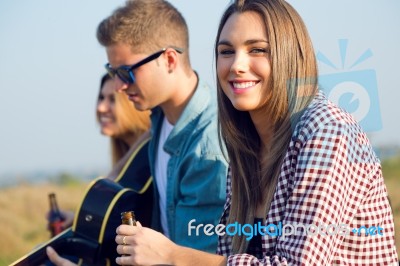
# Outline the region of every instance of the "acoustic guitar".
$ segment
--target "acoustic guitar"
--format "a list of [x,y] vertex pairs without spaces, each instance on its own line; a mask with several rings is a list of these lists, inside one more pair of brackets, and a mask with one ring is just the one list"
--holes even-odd
[[48,241],[42,244],[23,257],[11,264],[11,266],[33,266],[46,264],[50,265],[46,252],[46,247],[51,246],[62,256],[70,259],[81,265],[115,265],[115,259],[118,255],[116,251],[115,234],[116,229],[121,223],[121,212],[126,211],[133,210],[138,220],[145,226],[150,226],[153,196],[152,181],[148,159],[148,147],[149,137],[142,141],[131,155],[118,176],[115,180],[100,177],[90,183],[83,200],[77,211],[72,227],[65,230],[61,233]]

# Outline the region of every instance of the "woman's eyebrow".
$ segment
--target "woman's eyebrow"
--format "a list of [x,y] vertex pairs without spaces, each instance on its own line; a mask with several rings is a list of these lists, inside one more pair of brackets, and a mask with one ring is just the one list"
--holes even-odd
[[[262,43],[269,44],[269,42],[267,40],[263,39],[249,39],[244,42],[245,45],[249,45],[257,43]],[[230,41],[224,40],[222,40],[218,42],[217,46],[222,45],[233,46]]]
[[248,45],[256,43],[264,43],[269,44],[269,42],[267,40],[263,39],[252,39],[245,41],[245,44]]
[[232,46],[232,45],[229,41],[223,40],[222,40],[218,42],[217,45],[218,46],[223,45]]

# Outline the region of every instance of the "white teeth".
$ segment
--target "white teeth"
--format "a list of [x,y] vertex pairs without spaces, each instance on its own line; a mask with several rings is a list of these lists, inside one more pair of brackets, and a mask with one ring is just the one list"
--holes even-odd
[[252,81],[254,82],[240,82],[242,83],[233,82],[233,84],[234,88],[241,89],[243,89],[254,86],[255,84],[256,86],[256,82]]
[[100,122],[111,122],[114,120],[112,118],[108,117],[100,117]]

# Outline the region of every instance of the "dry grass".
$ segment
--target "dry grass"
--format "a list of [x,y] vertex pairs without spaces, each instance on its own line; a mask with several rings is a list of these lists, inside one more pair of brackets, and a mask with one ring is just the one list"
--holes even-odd
[[49,239],[50,235],[46,228],[47,224],[46,219],[46,214],[49,209],[48,193],[55,191],[60,208],[67,210],[74,210],[82,200],[87,184],[82,183],[68,186],[60,186],[53,184],[32,185],[22,184],[17,187],[2,189],[0,195],[0,235],[2,239],[0,242],[0,265],[7,265],[29,252],[37,245]]
[[393,212],[395,225],[395,238],[397,250],[398,255],[400,256],[400,177],[397,179],[391,179],[386,181],[386,183],[388,190]]

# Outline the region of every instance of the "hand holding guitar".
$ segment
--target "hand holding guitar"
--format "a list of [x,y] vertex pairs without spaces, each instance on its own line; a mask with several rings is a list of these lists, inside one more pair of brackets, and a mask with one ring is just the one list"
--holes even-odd
[[46,249],[46,253],[49,259],[54,265],[59,266],[76,266],[78,265],[74,263],[58,255],[58,254],[52,247],[48,246]]

